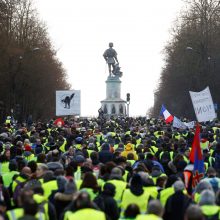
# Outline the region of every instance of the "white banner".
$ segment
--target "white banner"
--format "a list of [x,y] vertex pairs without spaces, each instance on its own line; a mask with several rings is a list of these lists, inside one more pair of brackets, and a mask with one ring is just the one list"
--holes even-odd
[[194,121],[188,122],[183,122],[178,118],[174,116],[173,125],[173,127],[181,129],[185,129],[189,128],[190,129],[194,128],[195,124],[195,122]]
[[181,120],[174,116],[173,125],[173,127],[182,129],[186,129],[187,127]]
[[184,122],[184,123],[189,129],[193,129],[195,125],[195,122],[193,121],[189,122]]
[[195,92],[189,91],[193,105],[198,122],[204,122],[215,119],[216,117],[216,115],[214,107],[213,102],[209,88],[208,86],[207,88],[200,92]]
[[81,107],[81,94],[80,90],[67,90],[63,91],[56,91],[56,116],[73,115],[80,115]]

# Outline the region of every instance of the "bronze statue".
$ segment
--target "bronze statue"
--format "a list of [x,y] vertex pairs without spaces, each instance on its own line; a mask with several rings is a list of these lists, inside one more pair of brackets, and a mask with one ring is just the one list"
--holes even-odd
[[[104,55],[103,53],[104,58],[106,61],[108,65],[109,69],[109,76],[112,76],[112,72],[115,76],[114,71],[115,73],[115,60],[117,63],[116,65],[120,66],[118,64],[117,53],[113,48],[113,43],[109,43],[109,49],[105,50]],[[112,70],[111,68],[112,66]]]

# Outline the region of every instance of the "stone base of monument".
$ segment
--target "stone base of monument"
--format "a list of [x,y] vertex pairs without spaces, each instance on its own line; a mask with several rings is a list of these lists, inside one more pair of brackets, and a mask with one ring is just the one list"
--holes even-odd
[[105,116],[126,116],[126,101],[122,99],[121,98],[121,81],[118,76],[108,76],[107,80],[106,81],[106,99],[102,100],[101,103],[101,107],[103,111]]

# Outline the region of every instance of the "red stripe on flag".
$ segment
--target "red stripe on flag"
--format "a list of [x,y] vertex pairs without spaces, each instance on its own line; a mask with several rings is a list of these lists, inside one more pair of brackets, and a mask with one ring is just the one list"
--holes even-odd
[[173,120],[174,118],[171,114],[169,117],[165,119],[166,123],[171,123]]

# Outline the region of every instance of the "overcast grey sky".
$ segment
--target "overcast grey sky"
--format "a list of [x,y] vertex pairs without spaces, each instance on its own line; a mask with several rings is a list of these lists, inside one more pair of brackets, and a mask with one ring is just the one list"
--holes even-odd
[[153,92],[156,88],[163,65],[163,56],[162,51],[166,43],[170,38],[170,30],[183,5],[181,0],[118,0],[39,0],[35,0],[35,5],[37,8],[41,19],[46,22],[50,36],[55,47],[58,51],[58,56],[67,71],[69,83],[72,85],[72,89],[77,89],[81,90],[81,116],[96,116],[98,108],[101,106],[100,101],[105,99],[105,81],[108,75],[107,67],[103,55],[104,50],[108,48],[108,43],[113,41],[114,47],[118,54],[118,59],[123,73],[121,90],[122,98],[126,99],[126,93],[131,93],[130,115],[134,116],[139,115],[146,115],[147,109],[153,105]]

